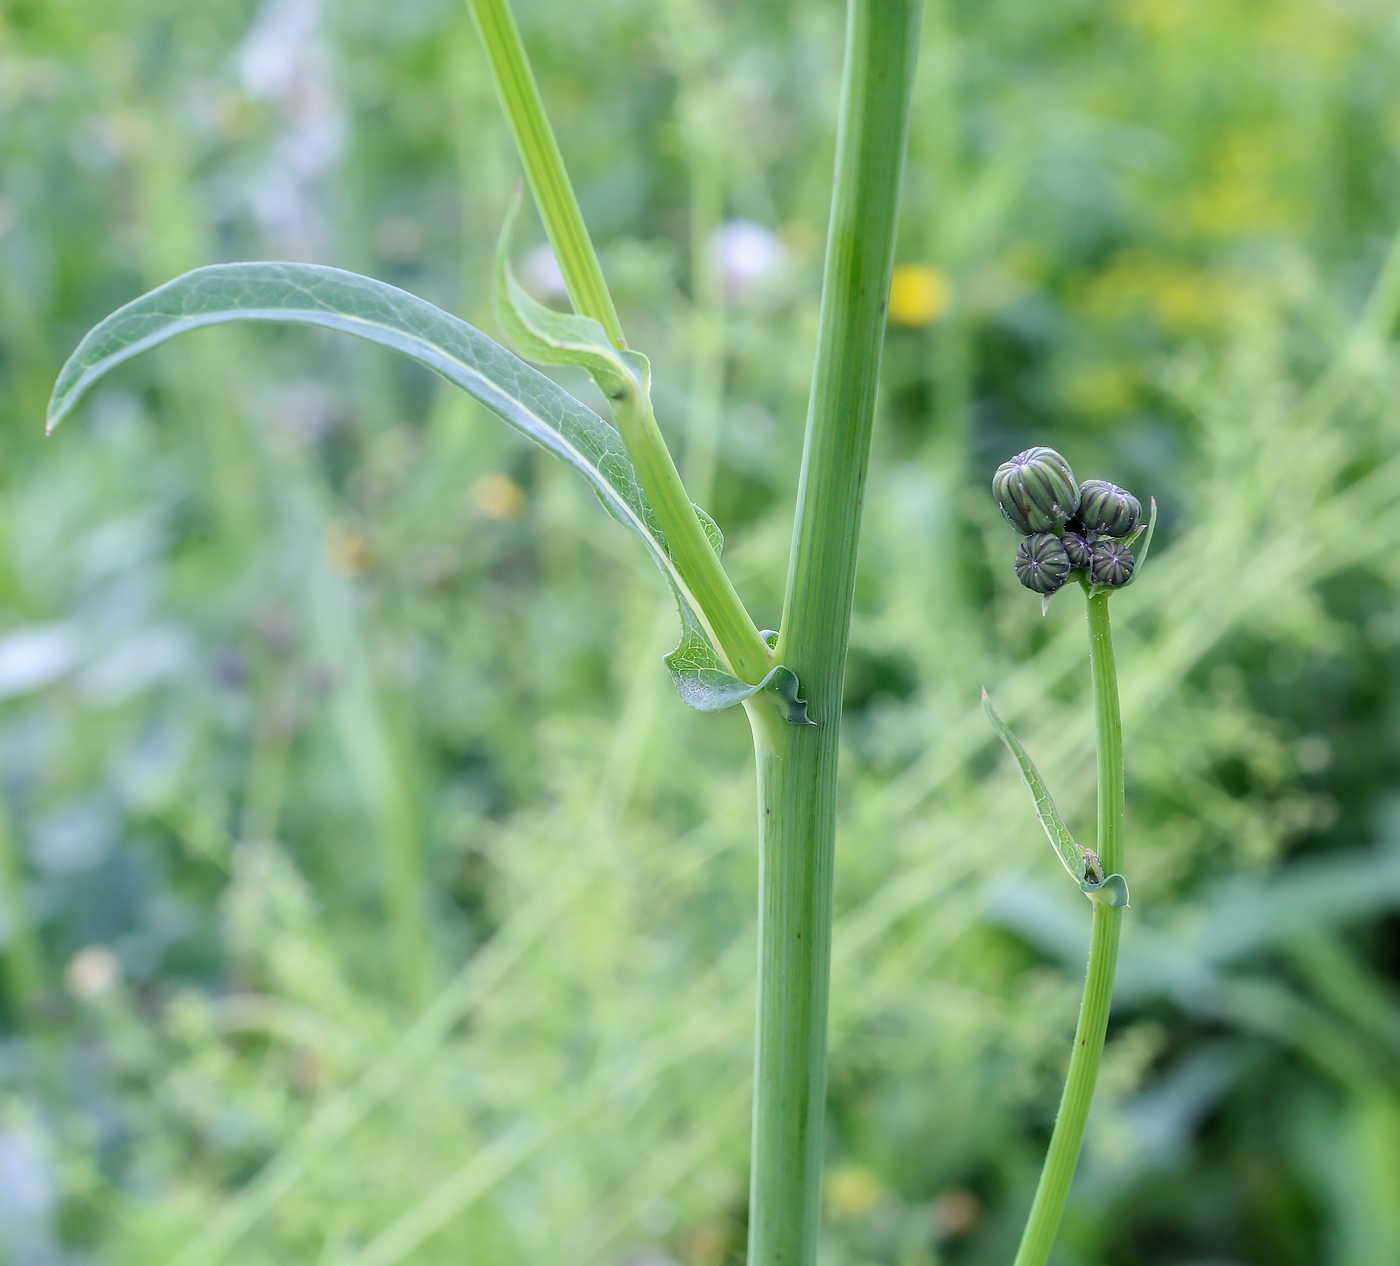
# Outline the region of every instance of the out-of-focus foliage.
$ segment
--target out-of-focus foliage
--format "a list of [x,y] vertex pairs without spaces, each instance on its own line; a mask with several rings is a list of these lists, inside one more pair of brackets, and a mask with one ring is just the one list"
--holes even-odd
[[[363,346],[301,331],[208,330],[130,364],[53,441],[40,438],[48,387],[82,331],[121,302],[191,266],[233,258],[298,258],[372,272],[490,329],[490,249],[518,174],[469,22],[453,0],[10,1],[0,31],[0,863],[5,898],[0,1046],[0,1243],[11,1264],[735,1263],[742,1258],[754,945],[753,787],[743,718],[688,713],[661,667],[675,615],[653,567],[575,478],[428,375]],[[1009,570],[1014,541],[985,490],[997,462],[1036,442],[1164,507],[1151,567],[1115,602],[1128,755],[1132,908],[1103,1088],[1058,1260],[1131,1266],[1378,1266],[1400,1260],[1400,799],[1400,377],[1389,340],[1400,299],[1400,28],[1384,0],[929,1],[851,662],[835,953],[827,1264],[1005,1263],[1030,1196],[1068,1048],[1088,924],[977,704],[984,683],[1043,769],[1079,838],[1090,837],[1092,748],[1082,614],[1071,592],[1042,616]],[[837,4],[520,0],[520,19],[632,341],[652,358],[658,409],[761,625],[776,623],[814,332],[842,26]],[[534,250],[520,273],[550,299],[549,257]]]

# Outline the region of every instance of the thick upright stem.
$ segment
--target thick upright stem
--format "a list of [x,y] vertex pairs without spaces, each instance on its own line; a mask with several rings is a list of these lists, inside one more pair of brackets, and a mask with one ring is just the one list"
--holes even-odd
[[[1095,903],[1086,982],[1067,1079],[1047,1156],[1014,1266],[1044,1266],[1052,1250],[1082,1145],[1107,1030],[1120,938],[1122,909]],[[1098,816],[1097,849],[1105,874],[1122,873],[1125,802],[1120,708],[1106,592],[1088,598],[1091,663],[1095,699],[1098,761]]]
[[748,1266],[812,1266],[818,1221],[826,1071],[826,1040],[837,761],[841,696],[854,587],[858,537],[890,276],[921,0],[850,0],[835,181],[818,344],[783,622],[776,658],[796,671],[816,726],[788,726],[766,702],[750,706],[759,771],[761,855],[759,1006]]

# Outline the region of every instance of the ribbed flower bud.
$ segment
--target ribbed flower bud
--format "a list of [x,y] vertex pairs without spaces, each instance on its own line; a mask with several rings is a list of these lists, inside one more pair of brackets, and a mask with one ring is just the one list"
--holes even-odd
[[1027,536],[1018,547],[1014,564],[1016,575],[1022,584],[1033,591],[1047,596],[1056,592],[1063,586],[1071,570],[1070,560],[1059,538],[1048,531]]
[[1141,521],[1141,506],[1137,499],[1125,490],[1105,480],[1086,480],[1079,488],[1080,495],[1076,519],[1087,532],[1098,532],[1111,537],[1119,538],[1127,536],[1137,528]]
[[1079,505],[1079,489],[1070,466],[1060,454],[1048,447],[1035,447],[1019,454],[1001,465],[995,474],[992,485],[993,494],[1004,517],[1024,535],[1040,532],[1059,532]]
[[1091,546],[1084,536],[1072,531],[1066,531],[1060,539],[1072,566],[1077,569],[1088,569],[1091,562]]
[[1132,577],[1135,565],[1135,558],[1130,548],[1122,541],[1110,538],[1098,541],[1091,549],[1090,578],[1094,584],[1116,587],[1126,584]]

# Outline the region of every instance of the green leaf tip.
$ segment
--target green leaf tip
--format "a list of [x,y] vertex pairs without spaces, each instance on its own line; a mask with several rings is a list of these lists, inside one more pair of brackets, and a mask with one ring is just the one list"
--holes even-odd
[[519,285],[510,266],[511,242],[522,199],[518,186],[506,214],[497,246],[493,298],[498,321],[522,356],[538,364],[579,366],[587,371],[607,398],[615,403],[645,399],[650,389],[649,365],[645,357],[635,352],[617,350],[601,323],[590,317],[556,311],[538,302]]
[[994,729],[1017,763],[1023,783],[1031,793],[1039,821],[1063,866],[1083,892],[1093,900],[1116,906],[1127,904],[1127,886],[1121,875],[1113,875],[1103,879],[1097,856],[1077,843],[1059,815],[1046,784],[1029,755],[992,705],[985,687],[982,691],[983,707]]

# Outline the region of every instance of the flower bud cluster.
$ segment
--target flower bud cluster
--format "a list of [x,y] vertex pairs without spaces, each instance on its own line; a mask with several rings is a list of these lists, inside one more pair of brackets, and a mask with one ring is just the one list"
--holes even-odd
[[1104,479],[1077,483],[1068,462],[1053,449],[1035,446],[1000,465],[992,482],[992,492],[1004,517],[1024,536],[1013,563],[1018,579],[1027,588],[1048,597],[1078,573],[1094,584],[1115,589],[1131,580],[1136,560],[1129,544],[1142,522],[1142,508],[1136,497]]

